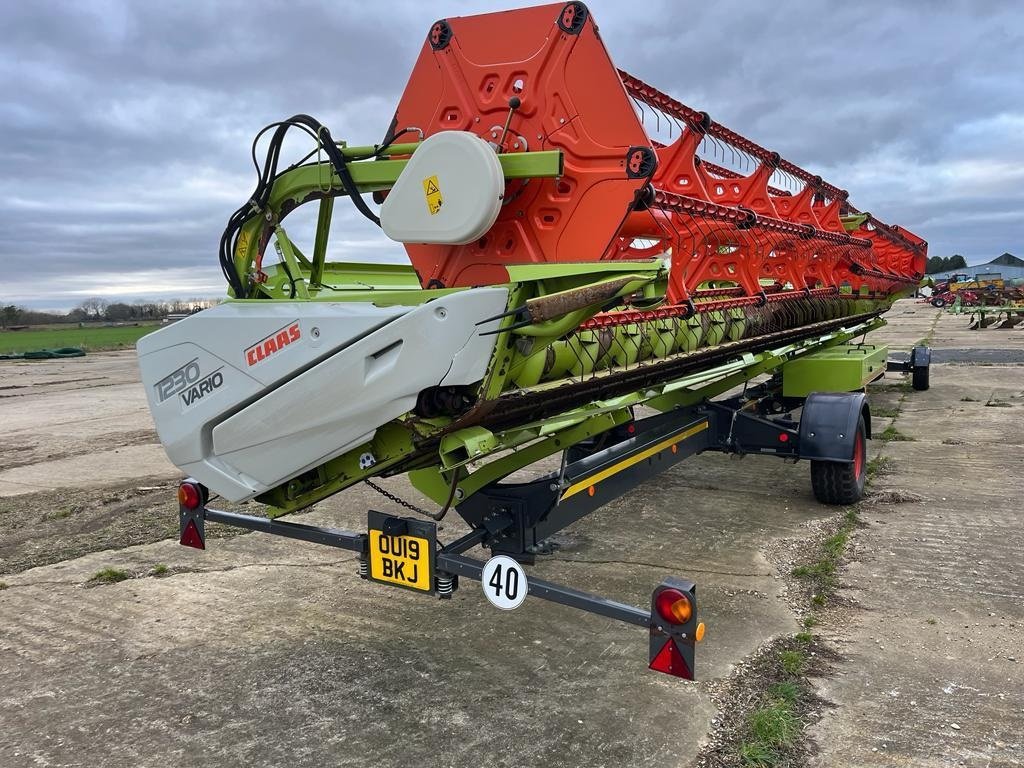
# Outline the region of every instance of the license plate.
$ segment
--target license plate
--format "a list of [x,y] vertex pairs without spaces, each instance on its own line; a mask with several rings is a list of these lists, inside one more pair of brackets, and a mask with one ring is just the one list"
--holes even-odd
[[436,543],[436,525],[422,520],[390,516],[370,510],[368,520],[369,564],[369,578],[373,581],[428,593],[434,591],[434,566]]

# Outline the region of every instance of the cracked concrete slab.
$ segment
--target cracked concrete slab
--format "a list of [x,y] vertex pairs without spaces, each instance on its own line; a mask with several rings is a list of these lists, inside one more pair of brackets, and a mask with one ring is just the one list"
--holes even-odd
[[[783,599],[785,587],[759,549],[768,538],[798,535],[805,525],[830,513],[811,499],[806,466],[707,455],[684,463],[667,476],[563,532],[553,555],[541,557],[531,573],[643,606],[662,576],[687,573],[699,581],[707,638],[699,650],[699,684],[647,672],[647,636],[643,630],[540,601],[530,601],[511,615],[491,608],[474,582],[465,582],[453,601],[444,602],[360,581],[349,553],[253,534],[210,542],[206,553],[189,550],[169,541],[97,552],[3,577],[8,587],[0,593],[0,694],[0,764],[139,766],[165,764],[366,765],[684,765],[697,753],[714,714],[708,689],[768,637],[795,631],[795,618]],[[111,424],[135,425],[140,396],[108,399],[94,387],[60,393],[75,400],[67,409],[103,418],[69,420],[67,439],[89,440],[98,433],[117,443]],[[389,502],[363,487],[326,501],[301,519],[349,529],[364,529],[367,508],[389,508]],[[53,406],[46,386],[18,397],[24,413]],[[90,587],[89,578],[104,568],[123,569],[134,577],[116,584]],[[397,478],[384,483],[415,503],[424,501],[406,482]],[[463,532],[460,522],[445,520],[442,536],[447,541]],[[73,482],[80,464],[65,467],[61,482]],[[166,566],[169,576],[152,576],[156,564]]]
[[[806,465],[709,455],[690,460],[564,532],[530,572],[643,606],[664,574],[692,575],[698,580],[707,638],[698,651],[698,684],[647,672],[644,631],[536,600],[510,614],[494,610],[471,581],[448,603],[360,581],[349,553],[253,534],[211,541],[205,553],[181,548],[173,540],[98,551],[3,577],[0,608],[0,766],[325,765],[687,766],[712,729],[711,690],[767,638],[797,631],[785,583],[764,554],[780,540],[800,538],[835,513],[811,499]],[[932,393],[907,395],[888,377],[871,400],[890,408],[904,400],[895,426],[919,440],[871,446],[895,458],[896,468],[864,511],[870,527],[858,535],[849,593],[870,611],[852,610],[847,624],[829,631],[846,658],[837,677],[819,683],[836,705],[816,729],[821,765],[934,764],[994,756],[1020,732],[1019,682],[998,683],[1021,627],[1017,562],[993,478],[966,484],[960,478],[1014,462],[1018,444],[986,463],[1014,434],[1013,422],[988,416],[1017,412],[962,399],[982,384],[1016,408],[1013,374],[951,364],[936,368]],[[100,417],[68,421],[71,455],[31,463],[60,462],[94,441],[118,452],[148,426],[130,355],[104,359],[96,377],[79,388],[65,367],[17,390],[21,436],[32,441],[32,413],[45,419],[54,406],[46,393],[62,387],[72,412]],[[880,334],[903,351],[932,334],[952,349],[977,346],[978,333],[954,328],[928,307],[900,301]],[[345,528],[364,528],[367,508],[390,509],[389,502],[361,487],[319,505],[302,519]],[[901,730],[926,730],[955,713],[961,739],[896,741]],[[91,587],[89,578],[104,568],[122,568],[133,577],[116,584]],[[384,483],[413,502],[424,502],[406,482],[395,478]],[[960,715],[968,705],[981,712],[989,731]],[[895,505],[887,492],[912,492],[922,500]],[[442,539],[458,536],[461,524],[446,519]],[[62,467],[61,481],[71,482],[82,465]],[[966,424],[949,438],[935,423]],[[969,497],[979,502],[970,517],[957,512]],[[957,575],[964,589],[937,589]],[[41,434],[30,450],[41,450],[48,438]],[[101,397],[123,385],[125,396]]]
[[[834,704],[812,732],[821,750],[813,765],[1021,766],[1024,726],[1024,607],[1024,508],[1020,504],[1024,469],[1024,365],[973,365],[976,354],[933,367],[930,391],[907,395],[895,425],[908,440],[887,443],[881,452],[893,461],[895,471],[876,480],[878,491],[914,495],[919,502],[865,506],[851,561],[843,572],[844,595],[854,602],[846,626],[829,628],[829,639],[845,657],[833,678],[817,681],[821,694]],[[933,345],[961,349],[969,339],[993,351],[989,358],[1003,359],[1024,350],[1024,337],[997,331],[968,331],[965,318],[904,305],[905,318],[936,318]],[[913,343],[906,328],[894,321],[885,332],[896,345]]]
[[181,474],[167,459],[157,439],[139,377],[134,352],[112,352],[71,359],[26,362],[6,361],[0,365],[0,423],[5,431],[0,449],[0,498],[60,488],[80,488],[141,479],[175,477]]

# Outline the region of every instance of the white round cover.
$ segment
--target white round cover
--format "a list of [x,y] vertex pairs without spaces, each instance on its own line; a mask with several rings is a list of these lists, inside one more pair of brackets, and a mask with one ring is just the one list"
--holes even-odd
[[380,216],[382,228],[391,240],[406,243],[465,244],[482,237],[493,224],[500,210],[505,183],[501,165],[492,146],[472,133],[459,131],[443,131],[427,138],[416,150],[383,203]]

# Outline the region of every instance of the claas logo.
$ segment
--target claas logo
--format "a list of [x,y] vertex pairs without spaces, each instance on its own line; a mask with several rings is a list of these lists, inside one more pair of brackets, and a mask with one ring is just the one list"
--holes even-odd
[[296,321],[263,339],[247,349],[245,355],[248,366],[253,366],[300,339],[301,333],[298,321]]

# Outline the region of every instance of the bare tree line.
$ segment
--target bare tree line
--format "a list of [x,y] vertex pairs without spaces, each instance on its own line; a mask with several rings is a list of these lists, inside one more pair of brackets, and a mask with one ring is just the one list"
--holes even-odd
[[173,314],[187,314],[196,312],[219,303],[217,299],[201,298],[177,299],[153,302],[137,301],[132,303],[111,301],[98,297],[89,297],[67,313],[33,310],[12,303],[6,304],[0,301],[0,327],[7,328],[29,325],[39,325],[60,323],[157,321]]

